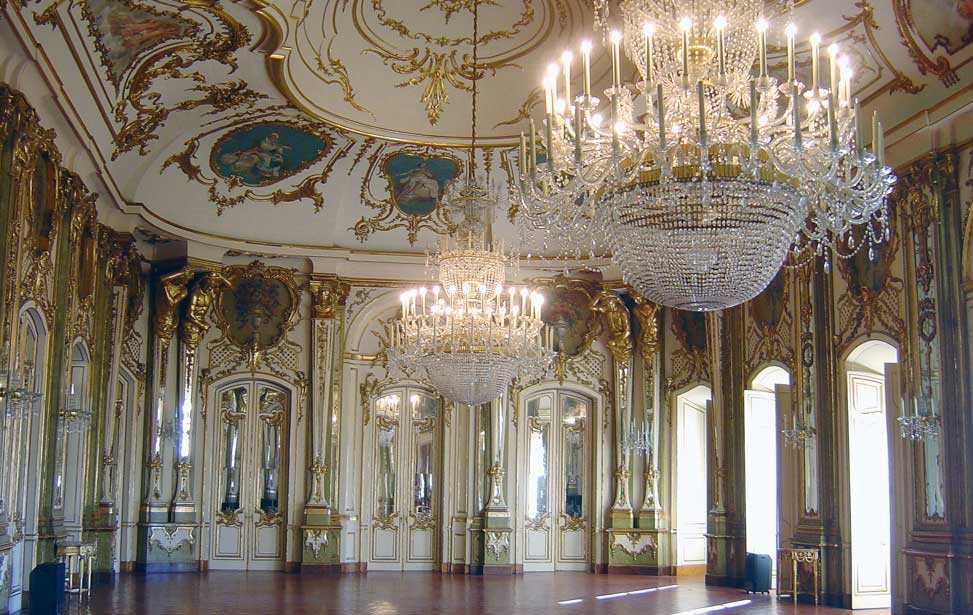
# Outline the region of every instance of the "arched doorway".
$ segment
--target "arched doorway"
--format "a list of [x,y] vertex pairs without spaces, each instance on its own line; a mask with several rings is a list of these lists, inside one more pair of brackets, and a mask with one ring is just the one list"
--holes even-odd
[[90,352],[85,342],[79,339],[72,345],[70,369],[64,399],[68,411],[59,415],[57,445],[59,449],[56,459],[56,468],[54,486],[54,516],[63,515],[63,527],[68,535],[67,539],[80,541],[82,537],[82,519],[84,512],[84,469],[87,465],[88,445],[86,430],[90,424],[91,401],[92,397],[91,380]]
[[216,388],[215,396],[218,419],[215,430],[212,494],[215,521],[212,533],[210,568],[254,570],[274,570],[284,568],[287,504],[289,427],[291,418],[291,391],[273,382],[257,379],[231,382]]
[[520,474],[525,485],[524,492],[524,567],[525,571],[587,570],[590,564],[590,536],[593,507],[591,501],[591,432],[594,404],[588,396],[560,388],[542,390],[524,397],[526,424],[523,444],[526,455],[526,466]]
[[889,470],[890,464],[886,385],[886,365],[898,363],[898,351],[891,345],[881,340],[868,340],[852,349],[845,362],[845,375],[847,410],[851,548],[851,608],[888,608],[891,602],[891,511]]
[[413,386],[399,386],[385,390],[372,403],[370,434],[366,433],[366,442],[370,444],[366,449],[363,476],[371,476],[365,525],[368,529],[368,568],[378,570],[433,570],[438,562],[438,529],[440,525],[441,482],[440,459],[442,450],[438,400],[426,389]]
[[782,367],[771,365],[758,372],[752,380],[750,389],[744,391],[745,411],[744,419],[745,445],[746,540],[746,552],[771,555],[772,571],[776,572],[777,549],[779,544],[778,529],[778,453],[777,448],[778,418],[777,387],[790,385],[790,373]]
[[[1,492],[7,496],[8,513],[23,522],[23,540],[13,548],[10,555],[9,600],[7,606],[12,613],[21,609],[23,592],[28,591],[29,572],[34,568],[39,531],[38,515],[43,455],[42,439],[44,424],[43,409],[48,401],[41,397],[37,402],[14,416],[4,417],[0,413],[0,420],[7,420],[5,442],[10,468],[18,470],[4,473],[0,480],[6,481]],[[47,328],[41,312],[30,302],[21,308],[16,348],[13,354],[14,375],[21,379],[22,386],[33,395],[42,395],[46,385]]]
[[675,525],[677,548],[677,572],[690,574],[705,573],[706,553],[707,494],[707,413],[712,395],[708,386],[699,385],[678,395],[676,399],[676,470]]

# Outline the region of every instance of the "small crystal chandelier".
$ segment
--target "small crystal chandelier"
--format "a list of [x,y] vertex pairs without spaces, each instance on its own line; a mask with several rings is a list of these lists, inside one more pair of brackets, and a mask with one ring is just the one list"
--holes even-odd
[[401,317],[391,325],[388,353],[388,365],[429,380],[443,397],[472,407],[497,399],[515,377],[528,378],[543,371],[553,359],[552,336],[541,319],[542,295],[525,287],[504,287],[509,260],[502,242],[494,242],[489,216],[496,206],[496,197],[476,181],[475,170],[478,39],[478,3],[473,4],[473,80],[472,133],[468,174],[465,186],[449,199],[451,207],[463,213],[463,220],[452,238],[444,238],[433,260],[438,272],[438,285],[409,290],[401,295]]
[[809,417],[811,415],[810,408],[811,403],[809,398],[805,397],[805,410],[799,419],[796,411],[792,417],[791,427],[782,429],[781,432],[784,439],[785,446],[796,449],[804,448],[813,442],[816,435],[816,431],[811,423],[805,421],[805,416]]
[[931,386],[929,386],[926,393],[917,397],[913,401],[913,412],[909,415],[905,409],[907,402],[903,401],[902,413],[897,419],[900,429],[900,436],[906,440],[921,441],[939,437],[939,418],[935,411]]
[[66,400],[65,407],[59,413],[59,420],[66,433],[78,433],[86,431],[90,426],[92,414],[89,408],[83,406],[81,402],[81,396],[75,392],[75,385],[71,383],[66,392]]
[[627,451],[645,453],[651,456],[653,450],[652,433],[646,420],[638,424],[632,421],[629,425],[622,440],[622,447]]
[[[883,240],[888,234],[887,198],[895,178],[884,162],[882,124],[873,120],[873,152],[865,151],[859,103],[851,97],[852,68],[835,44],[827,49],[831,80],[825,81],[821,65],[820,34],[809,37],[812,66],[810,84],[798,80],[795,73],[796,25],[786,25],[788,78],[781,81],[767,73],[768,14],[783,4],[773,0],[619,0],[621,29],[607,32],[612,63],[612,86],[605,91],[606,105],[592,93],[590,78],[591,43],[581,43],[582,92],[571,95],[572,53],[564,52],[560,65],[551,64],[545,80],[546,112],[541,137],[531,121],[527,135],[521,135],[519,169],[513,188],[516,205],[530,227],[573,243],[579,255],[595,245],[609,245],[626,282],[651,301],[680,309],[715,310],[739,304],[759,294],[774,277],[791,249],[803,255],[809,247],[828,257],[833,250],[843,257]],[[621,80],[621,52],[625,51],[642,80],[630,84]],[[595,1],[596,17],[603,31],[608,31],[609,2]]]
[[18,357],[14,357],[14,366],[12,370],[7,368],[10,362],[9,341],[5,346],[2,359],[4,368],[0,369],[0,402],[3,406],[4,417],[12,419],[25,417],[37,412],[38,407],[37,403],[43,395],[34,391],[28,386],[33,380],[33,374],[32,365],[27,361],[22,368]]

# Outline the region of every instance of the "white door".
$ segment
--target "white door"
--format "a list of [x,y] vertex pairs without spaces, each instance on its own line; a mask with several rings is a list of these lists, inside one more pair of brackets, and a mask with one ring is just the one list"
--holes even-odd
[[210,567],[217,569],[272,570],[283,568],[285,551],[287,455],[287,431],[290,415],[290,395],[286,390],[266,382],[248,381],[221,388],[217,393],[219,417],[216,454],[218,473],[214,482],[214,504],[216,508]]
[[566,391],[546,391],[527,398],[526,411],[525,449],[527,457],[524,497],[526,516],[524,530],[525,549],[524,558],[524,571],[553,570],[587,570],[589,566],[590,504],[590,428],[592,404],[588,398]]
[[677,518],[677,566],[706,566],[707,483],[706,450],[706,412],[705,408],[680,396],[677,402],[678,419],[676,508]]
[[748,552],[771,555],[772,569],[776,571],[776,561],[778,540],[777,479],[777,407],[775,394],[761,391],[745,390],[745,481],[746,503],[746,548]]
[[388,392],[374,401],[374,423],[371,440],[371,456],[372,471],[369,554],[368,568],[378,570],[432,570],[437,566],[436,549],[439,523],[438,504],[440,500],[438,462],[440,451],[439,439],[438,401],[427,392],[414,388],[402,388]]
[[851,521],[852,565],[852,608],[886,608],[890,606],[890,534],[889,459],[886,420],[885,384],[883,378],[866,373],[848,372]]

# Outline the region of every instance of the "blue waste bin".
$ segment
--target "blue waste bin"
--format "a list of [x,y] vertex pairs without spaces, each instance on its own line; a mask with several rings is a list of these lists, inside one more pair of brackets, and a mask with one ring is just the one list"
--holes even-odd
[[29,613],[33,615],[57,615],[60,608],[64,603],[65,591],[65,563],[42,563],[35,567],[30,574]]

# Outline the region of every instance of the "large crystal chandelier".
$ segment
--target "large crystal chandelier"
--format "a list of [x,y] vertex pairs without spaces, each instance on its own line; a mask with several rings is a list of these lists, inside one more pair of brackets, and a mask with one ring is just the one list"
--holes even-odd
[[[795,61],[797,29],[777,0],[622,0],[617,3],[620,29],[609,30],[609,2],[598,0],[595,8],[600,28],[606,32],[612,63],[612,84],[601,101],[592,93],[590,73],[591,43],[580,46],[582,91],[571,93],[572,53],[564,52],[560,63],[549,66],[545,81],[546,115],[539,135],[532,124],[521,140],[518,172],[513,193],[529,226],[574,242],[579,252],[600,241],[609,246],[626,282],[651,301],[681,309],[712,310],[733,306],[756,296],[773,278],[789,252],[846,255],[883,240],[888,232],[887,198],[895,178],[884,164],[882,125],[874,119],[872,151],[866,151],[858,102],[851,97],[852,68],[835,44],[822,53],[820,34],[811,34],[808,44],[812,66],[808,84],[797,79]],[[780,79],[768,73],[767,50],[772,21],[782,22],[787,51],[787,77]],[[622,81],[621,49],[638,70],[639,82]]]
[[410,290],[401,295],[401,317],[391,325],[388,353],[389,366],[430,381],[443,397],[470,406],[491,402],[500,396],[516,376],[530,377],[543,371],[553,359],[551,332],[544,327],[541,315],[543,295],[526,287],[504,287],[509,260],[502,242],[493,241],[490,216],[497,206],[495,196],[475,180],[478,23],[477,3],[473,4],[473,83],[472,136],[467,180],[463,188],[449,198],[449,206],[462,213],[463,220],[453,237],[443,239],[431,263],[438,271],[438,284]]

